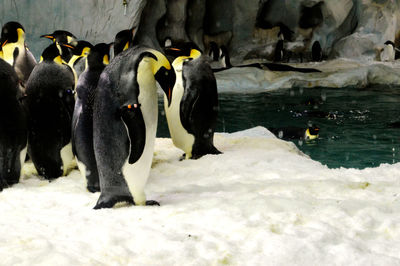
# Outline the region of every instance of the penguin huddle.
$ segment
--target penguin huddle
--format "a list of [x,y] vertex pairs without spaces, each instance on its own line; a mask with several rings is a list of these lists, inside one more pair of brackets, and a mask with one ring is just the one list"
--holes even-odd
[[[189,44],[188,48],[178,46],[163,50],[167,54],[174,50],[178,52],[170,62],[164,53],[153,49],[134,44],[134,29],[123,30],[117,34],[113,44],[102,43],[93,45],[86,41],[78,39],[69,31],[59,30],[40,36],[53,41],[42,53],[38,64],[25,45],[25,29],[18,22],[10,22],[4,25],[0,41],[0,54],[1,108],[8,108],[1,116],[0,145],[2,156],[0,167],[0,190],[19,182],[22,167],[27,152],[39,175],[48,180],[52,180],[68,173],[76,164],[87,183],[87,189],[91,192],[101,192],[95,209],[111,208],[118,202],[124,201],[140,205],[158,205],[158,201],[146,200],[144,189],[150,171],[154,149],[158,118],[157,87],[161,88],[165,95],[165,107],[172,139],[175,145],[185,152],[184,159],[197,159],[204,155],[222,153],[212,144],[218,111],[218,99],[215,77],[206,59],[199,50]],[[114,49],[114,56],[111,60],[112,45]]]

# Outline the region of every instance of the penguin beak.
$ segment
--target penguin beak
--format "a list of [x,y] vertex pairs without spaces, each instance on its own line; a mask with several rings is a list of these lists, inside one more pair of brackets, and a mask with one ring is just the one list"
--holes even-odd
[[71,45],[67,44],[60,44],[63,46],[71,49],[75,49],[75,47]]
[[43,38],[47,38],[50,39],[54,41],[55,37],[54,39],[54,36],[50,35],[42,35],[39,37]]
[[5,40],[2,44],[1,46],[2,48],[7,44],[8,40]]

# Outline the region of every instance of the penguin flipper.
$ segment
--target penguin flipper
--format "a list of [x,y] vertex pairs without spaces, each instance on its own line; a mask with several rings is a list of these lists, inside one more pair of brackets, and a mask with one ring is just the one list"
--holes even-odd
[[129,164],[134,164],[141,156],[143,152],[145,146],[146,138],[146,129],[144,120],[143,115],[140,109],[140,106],[136,104],[132,105],[128,105],[121,108],[121,118],[124,123],[126,127],[130,143],[130,148],[129,161],[128,159]]

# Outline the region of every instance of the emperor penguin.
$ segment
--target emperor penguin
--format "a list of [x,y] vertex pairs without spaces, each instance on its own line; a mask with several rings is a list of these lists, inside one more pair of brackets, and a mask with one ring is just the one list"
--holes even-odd
[[171,104],[165,96],[164,107],[169,129],[172,140],[175,146],[184,151],[184,159],[196,159],[208,154],[218,154],[222,153],[213,145],[214,130],[217,122],[218,108],[218,97],[216,81],[215,77],[206,57],[197,49],[194,45],[190,46],[191,42],[183,45],[166,48],[166,53],[170,52],[175,55],[180,54],[172,63],[176,77],[176,81],[171,98]]
[[30,75],[33,69],[37,63],[35,58],[29,50],[26,45],[25,40],[25,32],[24,28],[19,22],[12,21],[5,24],[2,28],[1,34],[0,43],[2,47],[2,56],[0,52],[0,58],[2,58],[13,67],[19,79],[20,83],[24,86]]
[[123,51],[127,50],[128,48],[133,46],[133,42],[135,30],[137,28],[131,28],[133,29],[129,29],[123,30],[117,33],[114,40],[114,56],[116,56]]
[[57,42],[62,46],[60,46],[62,51],[61,53],[61,57],[65,63],[69,62],[73,55],[72,51],[68,45],[72,46],[74,47],[78,45],[78,41],[77,39],[71,32],[63,30],[57,30],[53,32],[53,33],[40,36],[42,38],[47,38],[53,41],[53,42]]
[[28,153],[40,175],[49,180],[54,179],[62,175],[67,173],[68,168],[72,165],[73,158],[71,142],[71,130],[72,118],[74,107],[74,76],[70,67],[64,64],[61,55],[61,49],[59,43],[53,43],[43,51],[40,62],[34,69],[28,80],[26,88],[26,96],[24,103],[29,113],[28,134]]
[[175,79],[175,74],[168,60],[161,52],[141,46],[134,46],[122,52],[111,61],[101,74],[97,87],[93,110],[93,132],[95,156],[99,175],[101,194],[94,209],[113,207],[117,202],[125,201],[139,205],[153,205],[158,203],[154,201],[146,201],[144,188],[148,178],[152,162],[158,115],[158,107],[157,82],[167,95],[171,95]]
[[385,42],[384,47],[381,52],[380,55],[380,60],[384,62],[390,61],[394,61],[395,57],[395,44],[391,41],[389,40]]
[[21,168],[25,160],[27,141],[27,135],[26,114],[20,100],[21,94],[17,75],[13,68],[6,62],[2,59],[0,59],[0,191],[7,187],[19,182],[21,172]]
[[86,41],[82,40],[78,41],[76,46],[72,48],[72,54],[73,54],[71,58],[68,62],[68,65],[72,68],[73,68],[76,74],[76,78],[78,79],[82,72],[86,69],[87,65],[86,63],[86,59],[89,54],[91,49],[93,46],[92,44]]
[[99,179],[93,145],[93,104],[97,86],[100,75],[109,62],[110,45],[103,43],[101,43],[94,46],[91,50],[87,58],[88,66],[86,70],[80,75],[76,89],[77,95],[72,123],[72,148],[77,160],[78,166],[83,176],[87,182],[87,189],[91,192],[100,191]]

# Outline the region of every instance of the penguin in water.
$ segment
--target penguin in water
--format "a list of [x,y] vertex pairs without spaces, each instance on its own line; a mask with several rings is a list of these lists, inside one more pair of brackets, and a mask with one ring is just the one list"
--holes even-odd
[[281,139],[288,140],[292,140],[296,139],[303,140],[313,140],[318,138],[320,129],[318,126],[310,126],[312,127],[307,127],[305,130],[304,128],[292,127],[272,128],[268,128],[271,132],[279,138]]
[[117,33],[114,40],[114,56],[116,56],[123,51],[127,50],[128,48],[133,46],[133,42],[135,30],[135,28],[131,28],[133,29],[129,29],[123,30]]
[[322,61],[322,49],[319,41],[315,41],[312,46],[312,61],[314,61],[318,62]]
[[13,67],[23,87],[25,85],[33,69],[37,63],[35,58],[29,50],[26,45],[25,40],[25,31],[22,25],[17,22],[12,21],[5,24],[2,28],[0,43],[2,47],[3,54],[0,58],[2,58]]
[[196,159],[208,154],[222,154],[214,145],[213,142],[214,132],[217,120],[218,110],[218,97],[216,81],[213,73],[207,59],[193,43],[187,42],[188,43],[176,44],[172,47],[165,48],[167,54],[171,55],[176,57],[172,64],[176,75],[176,82],[173,90],[171,104],[165,96],[164,103],[164,107],[171,137],[174,145],[185,152],[184,159]]
[[140,205],[159,205],[154,201],[146,201],[144,189],[151,168],[158,117],[158,107],[157,82],[167,95],[171,95],[175,79],[175,74],[167,58],[158,51],[140,46],[135,46],[124,51],[114,58],[101,74],[96,91],[93,113],[93,132],[95,156],[99,175],[101,194],[94,209],[113,207],[118,202],[124,201]]
[[20,101],[21,93],[19,86],[17,74],[12,67],[8,63],[1,59],[0,60],[0,191],[7,187],[19,182],[21,172],[21,168],[25,160],[27,141],[27,127],[26,114]]
[[391,41],[389,40],[385,42],[384,47],[381,52],[380,55],[380,60],[383,62],[394,61],[395,59],[395,49],[398,50],[395,48],[395,44]]
[[276,63],[256,63],[241,65],[233,66],[230,61],[230,58],[228,50],[225,46],[221,46],[220,49],[220,61],[223,66],[222,68],[216,68],[211,70],[214,72],[218,72],[229,69],[233,67],[252,67],[264,70],[275,71],[283,71],[281,72],[291,71],[303,73],[306,73],[321,72],[320,70],[313,68],[299,68],[288,65]]
[[66,173],[72,162],[73,158],[71,143],[71,125],[74,106],[74,76],[70,67],[64,64],[61,55],[61,49],[59,43],[53,43],[43,51],[40,62],[33,70],[27,82],[25,104],[29,113],[28,134],[28,153],[40,175],[49,180],[54,179]]
[[89,54],[91,49],[93,45],[86,41],[81,40],[77,42],[77,44],[72,50],[73,55],[69,61],[68,64],[71,68],[73,68],[76,74],[76,78],[78,79],[82,72],[85,70],[86,66],[86,60],[85,60]]
[[101,43],[94,46],[91,50],[87,58],[88,65],[87,69],[83,72],[79,79],[76,90],[77,94],[72,124],[72,147],[78,163],[78,166],[83,176],[87,181],[87,189],[91,192],[100,191],[99,179],[93,145],[93,104],[97,86],[100,75],[109,62],[110,45],[103,43]]
[[71,33],[67,31],[63,30],[57,30],[50,34],[46,34],[39,37],[43,38],[47,38],[53,41],[63,45],[60,46],[62,51],[61,53],[61,57],[65,63],[69,62],[73,55],[73,53],[70,48],[67,44],[73,46],[73,47],[77,46],[78,42],[77,38]]

